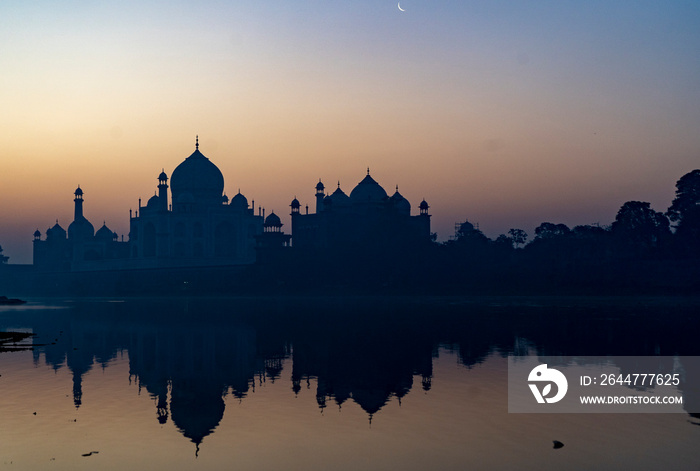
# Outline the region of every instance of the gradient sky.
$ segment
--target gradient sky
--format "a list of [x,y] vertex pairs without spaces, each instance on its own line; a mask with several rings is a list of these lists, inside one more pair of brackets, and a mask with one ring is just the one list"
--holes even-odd
[[470,219],[492,238],[516,226],[531,234],[538,223],[609,224],[625,200],[649,201],[656,210],[665,211],[673,197],[677,179],[700,165],[700,1],[487,1],[403,0],[401,13],[394,1],[123,1],[119,2],[3,0],[0,5],[0,242],[11,263],[31,263],[31,235],[37,227],[42,233],[58,219],[64,229],[72,222],[73,192],[78,184],[85,192],[85,214],[97,230],[104,222],[120,234],[128,234],[128,211],[154,194],[161,168],[168,174],[194,150],[195,134],[200,135],[200,150],[223,171],[229,197],[240,189],[251,201],[283,216],[284,229],[290,231],[289,204],[294,195],[313,208],[314,185],[320,177],[331,188],[339,181],[348,194],[370,167],[372,175],[391,195],[396,183],[415,211],[422,197],[431,204],[433,229],[443,241],[453,234],[455,222]]

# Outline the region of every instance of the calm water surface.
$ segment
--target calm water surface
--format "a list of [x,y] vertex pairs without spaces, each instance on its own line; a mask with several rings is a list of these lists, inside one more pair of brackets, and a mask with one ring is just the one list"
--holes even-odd
[[[0,469],[26,470],[127,469],[338,469],[342,470],[507,469],[700,469],[700,418],[691,414],[508,414],[507,409],[507,354],[572,355],[700,355],[698,304],[693,300],[656,299],[492,298],[468,299],[152,299],[34,300],[21,308],[0,307],[0,331],[33,331],[35,348],[0,352]],[[564,442],[564,448],[553,450],[552,440]]]

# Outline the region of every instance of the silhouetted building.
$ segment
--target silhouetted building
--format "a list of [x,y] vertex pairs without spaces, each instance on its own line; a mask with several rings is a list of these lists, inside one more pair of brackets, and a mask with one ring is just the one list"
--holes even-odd
[[280,218],[273,211],[265,219],[263,226],[263,233],[256,236],[257,244],[257,248],[276,249],[290,246],[292,235],[285,234],[281,229],[283,225]]
[[156,192],[143,207],[139,198],[138,210],[131,211],[128,240],[109,229],[105,223],[96,232],[83,213],[83,190],[79,187],[74,191],[75,218],[66,231],[57,223],[46,231],[45,240],[38,230],[34,233],[34,265],[44,271],[81,271],[231,266],[252,264],[258,261],[273,263],[290,259],[283,254],[293,245],[298,253],[309,249],[331,249],[344,250],[391,247],[396,248],[412,247],[430,241],[430,217],[425,199],[419,204],[419,215],[411,216],[411,205],[397,190],[390,198],[386,192],[369,174],[347,196],[339,187],[331,194],[325,195],[323,182],[316,185],[316,213],[301,214],[299,201],[295,198],[291,205],[292,235],[284,234],[279,216],[273,212],[266,217],[261,207],[255,215],[254,208],[240,191],[230,199],[224,194],[224,178],[219,168],[200,152],[197,138],[195,151],[174,169],[170,181],[164,170],[160,173]]
[[429,207],[425,199],[419,204],[419,215],[411,216],[411,203],[399,193],[397,185],[395,193],[391,196],[371,177],[368,168],[366,177],[347,196],[340,187],[340,182],[334,192],[326,195],[324,186],[320,179],[316,187],[316,212],[308,215],[308,206],[304,215],[300,212],[301,204],[295,197],[291,204],[293,246],[299,249],[345,249],[354,247],[415,245],[430,241],[430,216],[427,211]]
[[129,239],[132,259],[137,260],[140,267],[223,265],[249,264],[255,262],[255,237],[263,231],[263,217],[254,213],[254,209],[250,207],[247,198],[239,192],[229,201],[224,192],[224,178],[219,168],[201,153],[197,142],[195,151],[173,171],[170,182],[173,204],[168,204],[168,177],[163,171],[159,176],[158,192],[131,219]]
[[[139,199],[139,207],[135,214],[130,210],[130,229],[128,241],[118,240],[118,236],[104,225],[95,232],[93,225],[83,216],[83,191],[79,187],[75,193],[75,218],[66,232],[58,223],[46,231],[46,239],[41,241],[41,233],[37,230],[34,235],[34,263],[38,268],[75,271],[88,270],[132,269],[170,267],[185,267],[252,264],[255,260],[256,237],[263,233],[263,215],[255,215],[246,198],[240,191],[229,201],[224,192],[224,178],[219,168],[200,152],[197,139],[195,151],[173,170],[170,184],[172,203],[168,199],[168,177],[163,170],[158,177],[157,191],[143,207]],[[289,241],[279,229],[281,222],[276,228],[276,237]]]
[[105,223],[95,233],[94,226],[83,216],[83,191],[79,186],[74,193],[74,221],[69,225],[67,233],[57,221],[55,225],[47,230],[45,240],[41,240],[41,233],[37,230],[34,234],[33,251],[34,265],[46,269],[61,270],[80,269],[92,262],[104,260],[122,260],[128,257],[129,252],[128,243],[119,240],[118,235],[107,227]]

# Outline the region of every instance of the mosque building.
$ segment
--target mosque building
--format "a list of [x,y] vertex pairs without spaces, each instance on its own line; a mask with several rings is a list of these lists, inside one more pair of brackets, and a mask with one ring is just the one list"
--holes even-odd
[[408,247],[431,241],[429,206],[424,199],[419,205],[419,215],[411,216],[411,203],[399,193],[397,184],[395,193],[391,196],[371,177],[368,167],[366,176],[358,183],[348,196],[340,187],[340,181],[333,193],[326,194],[324,185],[320,180],[316,185],[315,204],[315,213],[309,214],[307,205],[305,215],[300,212],[301,205],[295,196],[291,204],[293,247],[300,249],[333,249],[394,246]]
[[347,196],[339,186],[333,193],[327,194],[321,180],[316,186],[316,213],[300,213],[301,204],[295,197],[291,204],[292,235],[284,234],[279,216],[272,211],[266,218],[261,207],[255,215],[254,207],[240,191],[229,200],[224,191],[224,178],[218,167],[200,152],[197,138],[194,152],[175,168],[169,179],[164,170],[159,174],[156,193],[143,206],[140,199],[137,211],[131,211],[128,240],[109,229],[105,223],[96,231],[83,214],[84,192],[79,186],[74,192],[74,219],[66,231],[57,223],[47,230],[44,240],[39,230],[34,233],[34,266],[45,271],[83,271],[231,266],[253,264],[257,261],[274,262],[292,246],[297,254],[312,250],[353,250],[358,248],[411,247],[430,241],[430,217],[425,199],[419,204],[419,215],[411,216],[411,204],[397,191],[391,196],[368,174]]
[[74,193],[74,220],[68,227],[68,231],[62,228],[57,220],[54,226],[46,230],[46,239],[41,241],[41,232],[37,229],[34,234],[33,249],[33,256],[34,266],[43,269],[55,271],[67,271],[102,260],[122,260],[128,257],[128,242],[119,241],[118,235],[107,227],[105,223],[96,232],[93,225],[83,216],[83,191],[79,186]]

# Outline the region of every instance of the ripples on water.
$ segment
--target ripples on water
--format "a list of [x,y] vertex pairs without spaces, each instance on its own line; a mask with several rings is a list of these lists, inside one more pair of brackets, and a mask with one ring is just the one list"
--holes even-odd
[[[2,417],[0,432],[0,469],[422,469],[699,469],[700,460],[693,451],[700,438],[700,420],[688,414],[507,414],[507,354],[532,353],[543,355],[698,355],[696,305],[668,300],[551,299],[362,299],[201,299],[197,300],[131,299],[46,301],[0,311],[0,330],[34,332],[34,350],[0,353],[0,386]],[[553,450],[552,440],[564,442],[564,448]]]

